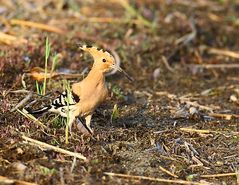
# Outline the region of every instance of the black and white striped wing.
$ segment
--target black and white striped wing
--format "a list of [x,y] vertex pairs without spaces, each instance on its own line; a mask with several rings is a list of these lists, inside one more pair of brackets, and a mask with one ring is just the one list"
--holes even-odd
[[62,94],[55,99],[53,100],[51,105],[55,107],[54,108],[64,107],[65,106],[69,105],[73,105],[79,102],[80,98],[75,94],[72,92],[70,92],[69,96],[65,90]]
[[71,94],[67,94],[67,93],[65,90],[60,96],[53,100],[51,104],[51,109],[50,107],[49,112],[52,112],[57,113],[64,117],[65,117],[67,116],[66,112],[67,114],[68,108],[70,112],[75,107],[74,105],[80,101],[80,100],[79,96],[78,96],[72,92],[69,93]]
[[51,104],[35,110],[31,110],[27,108],[25,109],[27,110],[29,114],[38,115],[42,114],[46,112],[51,112],[59,114],[64,117],[67,117],[67,112],[70,111],[74,110],[76,108],[75,106],[80,100],[79,96],[78,96],[72,92],[68,95],[66,91],[59,96],[55,99],[53,100]]

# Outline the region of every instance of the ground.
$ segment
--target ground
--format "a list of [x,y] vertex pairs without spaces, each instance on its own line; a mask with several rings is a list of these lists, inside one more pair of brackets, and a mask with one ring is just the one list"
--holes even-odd
[[[134,179],[130,177],[120,178],[105,174],[107,172],[175,180],[182,180],[196,182],[203,184],[238,184],[239,152],[239,101],[238,44],[239,40],[238,23],[238,1],[226,0],[215,1],[199,0],[192,1],[178,0],[123,1],[59,1],[47,0],[45,1],[0,1],[1,31],[12,36],[14,38],[1,37],[0,66],[1,83],[0,88],[0,175],[8,178],[41,184],[158,184],[155,180]],[[48,64],[51,69],[55,52],[59,58],[54,72],[82,74],[80,76],[68,79],[70,83],[78,81],[89,71],[92,59],[77,48],[82,44],[89,44],[104,48],[120,58],[120,65],[135,79],[132,83],[119,72],[106,77],[110,91],[108,100],[100,106],[93,118],[92,125],[95,134],[91,137],[80,134],[75,124],[69,139],[69,144],[65,144],[65,128],[62,120],[49,113],[37,118],[46,126],[44,127],[25,117],[16,110],[10,111],[31,92],[35,92],[28,103],[35,99],[40,100],[32,106],[37,107],[47,102],[36,94],[36,82],[28,73],[34,67],[45,67],[45,40],[47,36],[52,48]],[[86,157],[87,161],[76,159],[70,156],[34,145],[24,140],[22,135],[74,152],[80,153]],[[47,96],[51,98],[57,95],[56,91],[63,91],[63,75],[47,80],[47,93],[54,92]],[[26,26],[16,20],[22,20],[40,23],[53,27],[55,30],[32,24]],[[116,113],[111,113],[117,103]],[[219,177],[212,176],[219,173]]]

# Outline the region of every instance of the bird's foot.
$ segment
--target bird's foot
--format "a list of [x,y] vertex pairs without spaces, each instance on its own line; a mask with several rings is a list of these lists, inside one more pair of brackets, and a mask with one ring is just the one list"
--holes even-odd
[[93,130],[82,123],[80,122],[77,123],[77,128],[81,133],[85,135],[90,135],[88,136],[93,135]]

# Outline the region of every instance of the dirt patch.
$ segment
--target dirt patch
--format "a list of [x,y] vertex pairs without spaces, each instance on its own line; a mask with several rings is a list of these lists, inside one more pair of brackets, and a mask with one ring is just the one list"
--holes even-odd
[[[62,2],[48,0],[44,3],[25,1],[20,7],[17,2],[2,3],[0,7],[2,18],[5,22],[0,25],[5,33],[16,36],[16,41],[1,45],[0,58],[1,93],[0,122],[0,175],[10,178],[43,184],[156,184],[156,182],[126,178],[109,177],[103,172],[109,172],[153,177],[157,178],[190,180],[204,183],[208,182],[216,184],[236,184],[238,177],[234,174],[226,177],[226,173],[238,173],[239,161],[239,133],[238,116],[239,88],[238,55],[235,51],[239,50],[238,45],[238,3],[231,1],[205,1],[199,0],[191,2],[185,0],[181,1],[141,1],[131,2],[130,6],[133,11],[117,2],[81,2],[76,1]],[[92,124],[94,131],[94,137],[82,136],[74,124],[72,134],[69,138],[69,144],[65,145],[65,126],[57,121],[54,115],[44,115],[38,119],[48,128],[43,128],[26,118],[16,111],[10,112],[27,94],[12,92],[24,88],[36,93],[35,81],[28,76],[22,76],[34,67],[44,67],[44,47],[46,35],[50,39],[52,53],[49,64],[51,67],[54,52],[59,54],[59,61],[55,70],[73,73],[87,73],[92,62],[91,58],[78,50],[78,44],[86,43],[100,46],[106,49],[114,49],[121,60],[121,65],[135,80],[132,84],[120,74],[111,75],[107,77],[110,94],[109,100],[102,105],[94,116]],[[87,157],[88,163],[77,159],[72,172],[71,171],[73,158],[53,151],[30,145],[21,138],[22,134],[49,144],[80,153]],[[11,24],[13,18],[44,23],[63,30],[65,34],[44,31],[38,28],[28,27]],[[47,81],[47,92],[63,91],[61,77]],[[114,104],[118,105],[119,117],[110,122]],[[207,177],[202,175],[225,174],[220,177]],[[33,106],[38,106],[47,102],[43,99]],[[71,83],[83,78],[82,77],[70,79]],[[28,43],[22,43],[22,38],[26,39]],[[52,93],[49,97],[53,98],[56,94]],[[34,95],[33,99],[40,96]]]

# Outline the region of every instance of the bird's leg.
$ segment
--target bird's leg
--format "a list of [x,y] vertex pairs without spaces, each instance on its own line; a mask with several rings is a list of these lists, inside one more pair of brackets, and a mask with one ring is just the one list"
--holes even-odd
[[68,125],[70,133],[71,133],[71,131],[72,125],[75,120],[75,116],[74,116],[71,114],[69,114],[69,118]]
[[89,115],[85,117],[86,123],[85,127],[86,125],[86,128],[90,134],[93,134],[93,131],[90,126],[92,115]]
[[81,133],[85,134],[89,134],[89,130],[88,132],[85,122],[86,121],[81,118],[81,117],[77,117],[77,128]]

